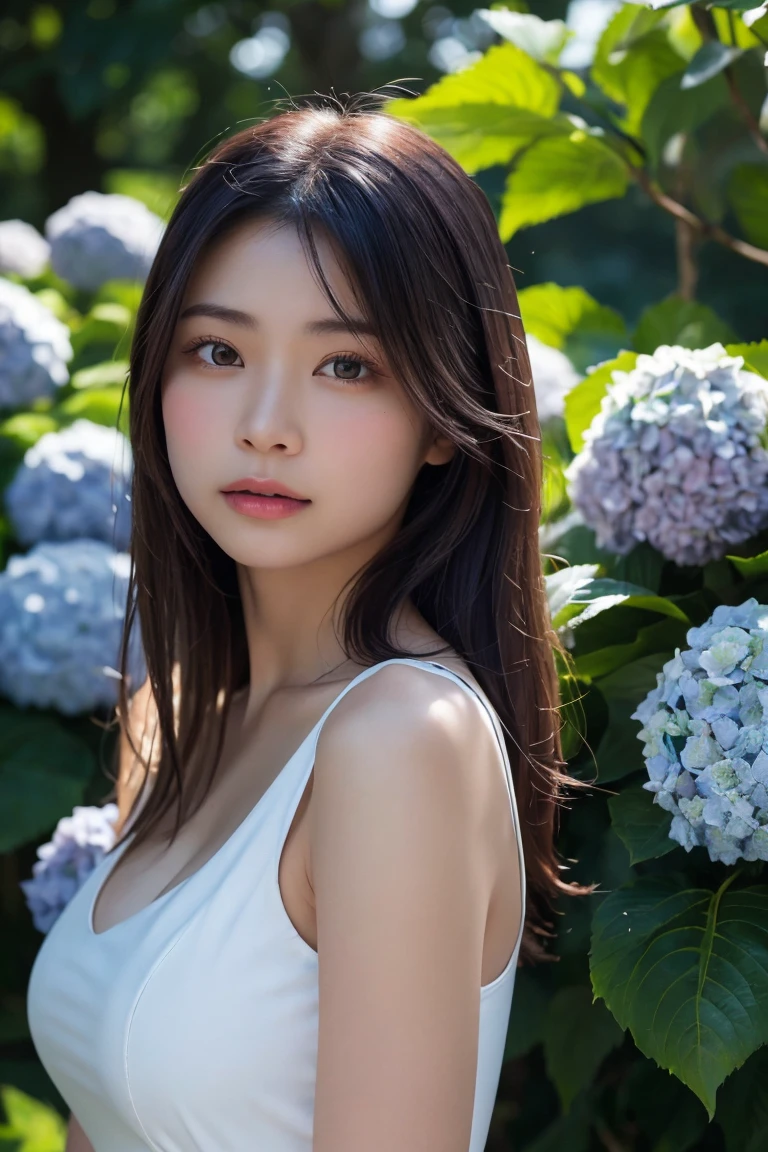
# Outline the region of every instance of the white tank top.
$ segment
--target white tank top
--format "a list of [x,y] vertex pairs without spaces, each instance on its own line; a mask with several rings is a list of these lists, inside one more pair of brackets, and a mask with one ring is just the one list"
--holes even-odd
[[[325,718],[351,688],[388,663],[408,663],[450,678],[482,701],[502,751],[520,857],[524,908],[525,882],[517,813],[509,762],[499,720],[487,697],[444,666],[415,658],[393,658],[368,667],[345,686],[234,833],[200,869],[127,919],[96,935],[91,918],[96,896],[133,834],[102,859],[56,920],[35,957],[27,993],[28,1023],[38,1056],[97,1152],[311,1152],[318,1034],[318,955],[293,927],[279,894],[278,871],[281,850],[314,764],[316,743]],[[522,931],[503,973],[480,989],[479,1044],[470,1152],[483,1152],[498,1087]]]

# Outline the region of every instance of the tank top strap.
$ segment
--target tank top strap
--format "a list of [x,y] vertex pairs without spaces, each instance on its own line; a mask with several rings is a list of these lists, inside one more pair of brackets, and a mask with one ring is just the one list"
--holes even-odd
[[[351,680],[333,700],[321,717],[307,741],[307,754],[303,761],[300,777],[280,822],[277,847],[277,856],[279,860],[293,818],[314,766],[316,745],[326,719],[350,690],[386,665],[401,663],[419,667],[451,679],[480,702],[492,726],[500,749],[509,797],[511,817],[517,846],[520,875],[522,909],[525,910],[527,886],[520,825],[511,766],[507,747],[499,717],[484,692],[447,667],[434,661],[412,657],[394,657],[379,662],[365,669]],[[523,934],[525,918],[523,914],[515,948],[516,956]]]

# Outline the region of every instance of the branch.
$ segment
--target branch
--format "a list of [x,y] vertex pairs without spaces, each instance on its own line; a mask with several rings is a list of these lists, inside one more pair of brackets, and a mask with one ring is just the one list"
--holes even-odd
[[652,201],[676,219],[684,222],[700,236],[711,239],[725,247],[750,260],[768,267],[768,251],[736,238],[719,226],[703,220],[682,204],[666,194],[653,182],[645,169],[629,167],[629,172]]
[[724,68],[724,73],[728,86],[732,101],[747,126],[751,138],[759,150],[768,156],[768,142],[761,132],[760,127],[750,107],[739,88],[731,66]]

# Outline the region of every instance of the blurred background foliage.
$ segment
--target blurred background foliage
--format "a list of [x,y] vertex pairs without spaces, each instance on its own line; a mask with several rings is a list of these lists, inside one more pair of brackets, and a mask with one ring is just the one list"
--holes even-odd
[[[768,15],[745,25],[739,3],[630,5],[614,0],[541,0],[476,8],[399,0],[303,1],[267,7],[245,0],[204,4],[180,0],[76,0],[56,5],[6,0],[0,14],[0,221],[19,217],[42,230],[49,215],[85,190],[128,193],[166,219],[186,176],[214,142],[305,94],[372,91],[388,84],[392,113],[419,123],[463,162],[493,204],[520,291],[528,334],[565,353],[583,380],[569,395],[565,414],[545,427],[544,551],[574,566],[601,566],[590,590],[562,605],[563,621],[572,625],[574,606],[602,599],[608,585],[621,601],[579,624],[573,697],[566,697],[566,751],[574,774],[594,780],[596,752],[601,786],[566,810],[560,847],[573,879],[602,886],[594,900],[564,902],[557,915],[556,963],[520,971],[488,1152],[686,1152],[759,1152],[768,1146],[768,1060],[761,1032],[742,1068],[722,1041],[716,1119],[682,1059],[670,1074],[642,1052],[594,991],[589,969],[594,913],[605,893],[621,893],[627,883],[676,872],[701,889],[716,890],[724,868],[673,845],[640,784],[645,768],[631,713],[686,632],[685,619],[700,625],[719,603],[737,603],[753,594],[768,603],[768,531],[737,549],[742,567],[725,557],[698,568],[680,567],[643,542],[622,558],[596,548],[594,533],[572,518],[563,475],[604,395],[609,371],[588,369],[603,359],[622,369],[663,343],[748,349],[748,367],[768,376],[766,333],[768,155],[764,47],[768,47]],[[104,771],[115,737],[97,717],[63,717],[51,711],[31,718],[49,775],[25,777],[27,827],[3,817],[7,837],[0,863],[0,1102],[0,1148],[61,1152],[66,1108],[33,1053],[24,1012],[26,977],[40,942],[17,884],[31,872],[37,842],[74,803],[102,804],[109,790]],[[140,285],[112,281],[93,294],[74,289],[49,270],[26,284],[70,327],[74,355],[60,400],[8,416],[0,428],[0,488],[5,487],[27,448],[45,432],[82,416],[114,428]],[[88,748],[87,766],[51,812],[42,795],[62,749],[61,731]],[[492,19],[530,10],[544,21],[565,20],[568,38],[556,29],[525,43]],[[493,125],[468,69],[482,63],[505,114]],[[588,182],[566,207],[569,165],[583,146]],[[0,715],[0,764],[11,762],[9,731],[21,714],[9,708]],[[19,548],[0,517],[0,566]],[[759,1027],[768,1011],[768,986],[753,983]],[[540,159],[536,183],[526,156]],[[515,152],[517,123],[525,147]]]

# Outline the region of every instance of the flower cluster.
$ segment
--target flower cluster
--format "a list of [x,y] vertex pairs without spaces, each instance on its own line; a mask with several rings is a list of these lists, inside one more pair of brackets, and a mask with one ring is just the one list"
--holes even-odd
[[5,503],[17,539],[26,546],[42,540],[69,540],[82,537],[104,540],[120,551],[128,549],[131,529],[130,489],[132,454],[129,441],[118,429],[102,426],[85,419],[79,419],[65,429],[44,434],[26,453],[23,461],[5,492]]
[[600,411],[585,434],[584,448],[565,471],[571,498],[596,533],[597,545],[623,555],[643,539],[679,565],[701,565],[724,554],[730,546],[750,538],[768,524],[768,452],[764,446],[768,416],[768,381],[743,369],[743,356],[730,357],[719,343],[700,351],[661,345],[652,356],[640,355],[632,372],[615,371]]
[[50,246],[41,234],[30,224],[19,219],[11,219],[0,222],[0,274],[14,273],[28,279],[38,276],[46,267],[50,258]]
[[703,625],[687,631],[688,649],[678,649],[657,677],[657,684],[631,717],[643,723],[638,736],[643,742],[649,781],[642,786],[655,794],[654,801],[673,815],[670,836],[688,851],[695,846],[707,846],[711,860],[733,865],[737,860],[768,860],[768,607],[751,598],[738,607],[720,605]]
[[32,915],[34,926],[42,933],[48,933],[63,910],[107,852],[113,847],[115,840],[115,825],[118,815],[118,807],[114,802],[101,806],[75,806],[71,815],[59,820],[51,840],[37,848],[38,860],[32,865],[32,878],[18,882]]
[[564,353],[542,342],[532,335],[528,335],[526,341],[530,360],[539,421],[543,424],[563,415],[565,396],[580,379],[572,363]]
[[[79,539],[67,542],[41,542],[26,554],[13,555],[0,575],[0,693],[20,707],[54,708],[70,716],[101,706],[115,706],[120,647],[130,571],[130,556],[98,540]],[[128,666],[131,682],[137,686],[147,677],[138,630],[132,629]]]
[[145,281],[164,230],[164,222],[142,203],[130,196],[89,191],[76,196],[46,219],[45,234],[51,246],[51,264],[55,273],[77,288],[94,291],[113,278]]
[[0,277],[0,409],[27,405],[39,397],[53,396],[56,389],[69,381],[68,361],[73,357],[69,328],[24,286]]

